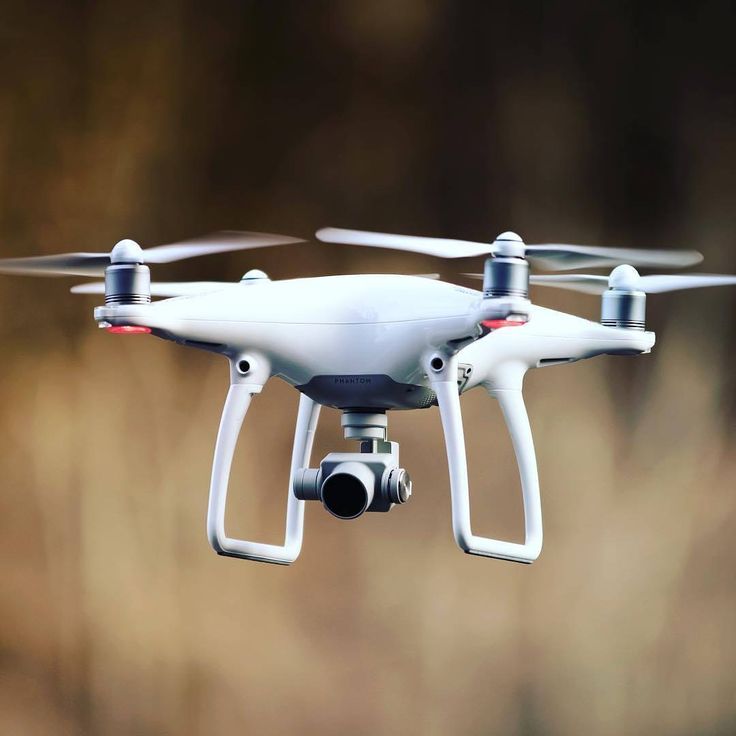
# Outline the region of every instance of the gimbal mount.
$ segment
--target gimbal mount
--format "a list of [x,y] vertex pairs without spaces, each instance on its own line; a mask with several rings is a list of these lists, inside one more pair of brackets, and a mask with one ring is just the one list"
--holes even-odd
[[[366,511],[388,511],[393,505],[405,503],[411,495],[412,485],[407,472],[399,467],[398,443],[386,440],[387,416],[385,412],[353,410],[344,411],[341,421],[346,438],[361,441],[360,453],[329,453],[316,469],[309,466],[320,406],[304,394],[300,396],[291,466],[284,542],[281,546],[230,538],[225,531],[225,512],[230,470],[238,436],[253,396],[261,391],[262,385],[239,379],[235,364],[230,374],[233,380],[226,399],[217,440],[211,482],[207,526],[210,545],[222,555],[287,565],[298,557],[302,544],[305,500],[319,500],[336,518],[355,519]],[[431,385],[437,397],[444,432],[450,476],[453,533],[458,544],[466,553],[528,563],[534,561],[540,553],[542,545],[542,515],[536,461],[530,426],[521,392],[521,382],[525,370],[507,372],[507,386],[488,386],[489,394],[499,401],[510,433],[520,472],[525,516],[525,542],[520,544],[475,535],[471,529],[468,473],[457,377],[458,365],[454,355],[440,361],[430,360],[427,367]]]

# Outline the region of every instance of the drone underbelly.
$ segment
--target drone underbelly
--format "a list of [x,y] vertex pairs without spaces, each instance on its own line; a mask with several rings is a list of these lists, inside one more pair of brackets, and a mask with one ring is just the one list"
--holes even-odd
[[294,325],[280,325],[277,339],[272,325],[247,326],[253,345],[263,345],[272,365],[273,372],[319,403],[337,408],[415,409],[432,406],[436,399],[421,365],[421,357],[446,341],[448,328],[452,333],[454,319],[444,320],[431,320],[368,324]]
[[340,409],[360,408],[365,409],[412,409],[427,408],[436,404],[436,393],[426,386],[396,382],[390,376],[383,374],[357,374],[339,375],[330,374],[315,376],[307,384],[297,385],[297,389],[322,405]]
[[431,405],[435,398],[422,365],[430,355],[476,338],[480,334],[474,307],[477,293],[421,278],[394,276],[368,277],[311,278],[300,283],[296,300],[284,282],[224,290],[218,293],[115,309],[114,314],[102,309],[97,316],[119,324],[144,324],[160,337],[234,356],[250,357],[257,363],[262,356],[270,374],[283,379],[322,404],[337,407],[396,408],[419,408]]

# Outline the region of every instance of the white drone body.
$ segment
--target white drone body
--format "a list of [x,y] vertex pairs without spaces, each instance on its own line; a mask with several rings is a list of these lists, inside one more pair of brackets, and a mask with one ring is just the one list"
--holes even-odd
[[[365,511],[385,511],[408,500],[412,488],[407,472],[398,467],[398,444],[387,440],[387,411],[439,407],[448,460],[454,537],[466,553],[526,563],[535,561],[542,549],[542,519],[538,475],[531,431],[522,395],[523,376],[529,369],[575,361],[603,354],[632,355],[650,352],[656,337],[644,327],[645,293],[736,283],[736,277],[697,274],[680,276],[640,276],[631,266],[621,265],[610,276],[529,276],[528,258],[559,269],[601,264],[684,265],[701,260],[695,252],[639,251],[553,244],[525,245],[518,236],[507,232],[489,244],[324,229],[317,234],[321,240],[400,249],[448,257],[486,256],[483,292],[436,280],[406,275],[351,275],[272,281],[261,271],[249,271],[240,283],[151,284],[147,263],[164,262],[206,253],[296,242],[280,236],[230,233],[218,240],[161,246],[143,251],[133,241],[122,241],[110,255],[82,253],[0,261],[0,271],[27,273],[105,275],[105,282],[74,287],[76,292],[105,294],[106,304],[95,309],[97,323],[111,332],[145,332],[184,345],[226,355],[230,363],[230,384],[215,447],[207,522],[209,544],[222,555],[281,564],[293,563],[301,551],[306,500],[318,500],[339,519],[357,518]],[[225,513],[230,471],[237,439],[253,396],[273,377],[281,378],[300,392],[287,502],[285,538],[281,546],[233,538],[225,531]],[[524,543],[496,540],[472,533],[467,464],[459,395],[479,387],[498,400],[511,437],[519,469],[525,516]],[[527,299],[529,282],[602,293],[602,324],[534,305]],[[361,441],[360,453],[330,453],[317,468],[308,467],[321,405],[340,409],[346,438]],[[171,298],[150,302],[151,295]]]
[[[439,404],[445,437],[450,475],[454,535],[459,546],[468,553],[523,562],[535,561],[542,547],[541,509],[534,448],[521,392],[523,377],[527,369],[606,354],[646,353],[654,343],[654,333],[613,328],[530,304],[527,300],[484,300],[480,292],[439,281],[400,275],[349,275],[270,282],[267,278],[249,279],[213,292],[139,305],[97,307],[95,317],[104,327],[141,326],[164,338],[228,355],[231,363],[231,382],[217,441],[210,493],[208,535],[213,548],[221,554],[278,563],[294,562],[301,549],[305,501],[289,492],[285,543],[280,546],[233,539],[226,534],[224,524],[228,478],[237,436],[252,398],[272,376],[282,378],[301,392],[291,476],[308,465],[320,404],[346,410],[417,409]],[[481,385],[500,403],[512,438],[521,475],[526,523],[526,542],[519,544],[478,537],[471,532],[468,479],[459,394]],[[493,322],[501,312],[528,315],[527,322],[494,321],[497,327],[483,337],[483,322]]]

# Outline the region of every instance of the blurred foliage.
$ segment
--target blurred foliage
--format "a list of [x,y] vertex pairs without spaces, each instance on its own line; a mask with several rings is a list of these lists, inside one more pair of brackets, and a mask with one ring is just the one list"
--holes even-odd
[[[0,496],[0,731],[4,734],[211,734],[226,731],[272,734],[724,734],[736,731],[736,500],[734,291],[693,292],[650,299],[650,322],[661,342],[652,355],[635,361],[611,358],[535,372],[526,383],[545,499],[546,543],[542,559],[529,568],[463,556],[452,541],[445,465],[437,411],[392,414],[389,428],[416,483],[408,506],[345,524],[310,506],[303,557],[289,569],[216,558],[205,541],[204,520],[211,454],[228,374],[223,360],[147,338],[115,338],[95,331],[90,298],[67,295],[70,280],[1,279],[0,452],[5,491]],[[710,271],[736,272],[736,113],[733,3],[456,3],[425,0],[316,2],[2,2],[0,17],[0,230],[3,256],[110,248],[122,236],[150,245],[225,227],[309,235],[326,224],[491,240],[501,230],[517,229],[526,239],[701,248]],[[233,532],[277,540],[281,532],[296,395],[275,381],[254,404],[234,474]],[[439,270],[452,279],[457,265],[398,254],[314,244],[191,261],[156,270],[159,279],[236,278],[253,266],[280,278],[330,273]],[[478,529],[517,538],[522,533],[516,471],[497,408],[476,391],[464,399]],[[596,317],[594,298],[546,292],[535,295],[550,306]],[[314,456],[343,446],[337,413],[327,411]]]

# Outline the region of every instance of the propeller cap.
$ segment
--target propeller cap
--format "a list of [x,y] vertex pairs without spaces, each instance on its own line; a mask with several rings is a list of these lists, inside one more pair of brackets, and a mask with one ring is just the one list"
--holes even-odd
[[628,291],[636,291],[640,290],[640,276],[637,270],[632,266],[624,264],[613,269],[609,277],[609,288]]
[[112,264],[140,264],[144,263],[143,250],[136,242],[130,239],[123,239],[116,244],[112,250],[110,256],[110,260]]
[[269,276],[263,271],[259,269],[251,269],[245,273],[241,279],[241,282],[251,282],[270,281]]
[[525,247],[522,238],[517,234],[511,231],[507,231],[500,234],[496,239],[494,243],[494,252],[496,256],[509,257],[524,258],[525,254]]

